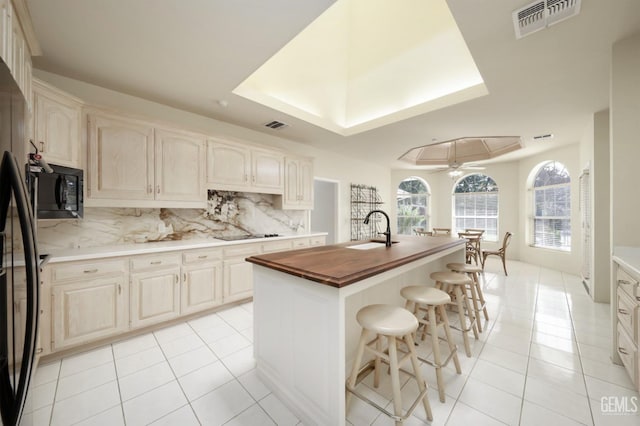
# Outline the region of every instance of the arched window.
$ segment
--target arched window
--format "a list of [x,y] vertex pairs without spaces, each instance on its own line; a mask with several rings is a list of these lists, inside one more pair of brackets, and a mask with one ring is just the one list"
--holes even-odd
[[401,182],[397,190],[397,222],[398,234],[411,235],[414,229],[421,228],[427,231],[429,224],[429,197],[430,195],[427,183],[423,180],[417,177],[409,177]]
[[491,177],[481,174],[473,174],[463,178],[455,185],[454,192],[454,234],[465,231],[465,229],[484,229],[483,239],[490,241],[498,241],[498,187],[495,181]]
[[533,181],[533,246],[563,250],[571,250],[571,229],[570,216],[571,212],[570,195],[570,175],[563,164],[555,161],[551,161],[540,165]]

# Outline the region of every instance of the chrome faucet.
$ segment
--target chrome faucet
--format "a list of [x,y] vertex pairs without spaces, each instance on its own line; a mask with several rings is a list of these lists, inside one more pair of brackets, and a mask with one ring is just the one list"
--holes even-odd
[[369,224],[370,216],[375,213],[380,213],[384,215],[386,219],[387,226],[385,232],[379,233],[386,236],[385,245],[387,247],[391,247],[391,240],[390,221],[389,216],[384,211],[380,210],[373,210],[369,212],[364,220],[364,224]]

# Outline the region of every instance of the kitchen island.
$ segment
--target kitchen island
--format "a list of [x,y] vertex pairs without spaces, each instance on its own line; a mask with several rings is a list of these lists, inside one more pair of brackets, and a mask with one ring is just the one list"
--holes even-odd
[[403,286],[419,284],[433,285],[428,277],[430,272],[444,270],[447,262],[464,262],[465,240],[444,237],[394,236],[392,247],[385,247],[384,242],[355,242],[255,256],[245,259],[254,264],[254,352],[259,375],[270,388],[306,424],[345,425],[345,379],[353,360],[360,330],[355,318],[358,309],[369,304],[384,303],[403,306],[400,290]]

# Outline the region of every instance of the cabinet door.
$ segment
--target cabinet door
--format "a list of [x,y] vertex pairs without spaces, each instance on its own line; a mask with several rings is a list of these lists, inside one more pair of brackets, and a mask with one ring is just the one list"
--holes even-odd
[[10,41],[11,27],[11,21],[9,7],[10,0],[0,0],[0,56],[5,63],[9,65],[10,59],[10,55],[9,57],[10,50],[8,45]]
[[300,178],[300,173],[299,162],[296,160],[287,159],[286,162],[285,187],[284,199],[284,203],[288,205],[297,205],[299,197],[298,192],[298,182]]
[[180,310],[180,270],[177,268],[165,269],[143,273],[136,273],[131,275],[131,328],[137,328],[153,324],[168,320],[179,316]]
[[154,196],[153,189],[154,169],[153,128],[147,125],[118,118],[95,115],[89,115],[88,131],[89,167],[88,173],[89,183],[89,198],[116,199],[152,200]]
[[207,143],[207,179],[208,187],[212,189],[233,190],[241,191],[250,189],[250,180],[249,182],[251,160],[249,148],[208,140]]
[[217,262],[198,265],[186,266],[183,269],[183,278],[181,296],[181,314],[186,314],[201,311],[218,305],[222,303],[222,262]]
[[46,160],[50,163],[73,167],[79,167],[80,130],[80,107],[63,103],[58,99],[36,87],[34,94],[35,105],[34,124],[34,135],[36,144],[43,153]]
[[284,185],[284,156],[273,152],[258,150],[253,150],[251,154],[252,158],[252,185],[255,190],[261,190],[262,192],[282,194]]
[[52,350],[55,350],[84,343],[123,332],[127,330],[127,294],[124,276],[120,276],[55,285],[51,289],[51,312],[53,335]]
[[11,72],[18,86],[21,90],[23,89],[24,75],[24,52],[25,42],[17,15],[14,9],[11,17],[12,21],[12,31],[11,40],[12,44],[11,55]]
[[314,185],[313,172],[313,162],[306,160],[300,160],[298,169],[299,173],[298,188],[298,194],[299,208],[304,209],[313,209],[313,189]]
[[155,129],[155,182],[156,200],[195,201],[206,201],[207,196],[204,184],[204,175],[205,155],[204,151],[205,139],[163,129]]
[[253,273],[252,264],[244,261],[244,258],[224,260],[224,286],[223,297],[224,303],[251,297],[253,293]]

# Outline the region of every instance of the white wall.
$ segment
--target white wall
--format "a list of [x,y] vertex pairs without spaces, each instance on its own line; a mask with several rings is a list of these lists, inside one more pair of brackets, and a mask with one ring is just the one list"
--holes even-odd
[[377,187],[382,198],[386,203],[395,201],[389,197],[389,168],[343,156],[338,153],[322,150],[276,136],[266,134],[174,108],[161,104],[125,94],[39,70],[34,70],[34,76],[51,84],[91,104],[115,109],[127,114],[163,122],[206,134],[243,140],[252,143],[281,149],[293,155],[314,157],[314,174],[318,177],[340,181],[339,220],[339,241],[348,241],[350,237],[350,183],[366,184]]
[[640,32],[613,45],[612,63],[611,110],[611,152],[611,201],[612,247],[621,246],[640,246],[640,233],[638,226],[638,220],[640,209],[640,191],[638,187],[638,180],[633,171],[637,171],[640,157]]

